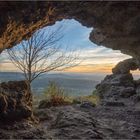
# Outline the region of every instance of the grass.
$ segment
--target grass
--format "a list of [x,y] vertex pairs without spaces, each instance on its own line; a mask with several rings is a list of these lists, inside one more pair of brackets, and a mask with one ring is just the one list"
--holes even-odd
[[65,95],[64,92],[64,90],[58,86],[55,82],[49,82],[49,84],[48,88],[44,90],[44,95],[45,99],[42,101],[40,103],[39,107],[42,108],[54,106],[58,106],[67,105],[71,104],[71,103]]
[[98,95],[96,90],[94,91],[93,91],[92,95],[83,96],[77,97],[73,97],[66,95],[64,90],[58,86],[55,82],[50,82],[48,87],[44,90],[44,94],[39,96],[34,96],[34,102],[33,102],[36,107],[41,103],[43,105],[40,105],[44,107],[47,106],[45,107],[58,106],[74,104],[80,104],[85,101],[88,101],[89,102],[97,105],[99,103],[100,99]]
[[85,101],[92,103],[96,105],[99,103],[100,99],[100,96],[99,98],[97,90],[94,90],[92,93],[92,95],[87,95],[73,98],[73,103],[81,103]]

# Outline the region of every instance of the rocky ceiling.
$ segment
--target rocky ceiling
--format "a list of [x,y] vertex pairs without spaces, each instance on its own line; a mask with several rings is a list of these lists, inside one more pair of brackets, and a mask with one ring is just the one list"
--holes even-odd
[[66,1],[60,2],[40,2],[36,1],[20,2],[12,2],[8,1],[6,2],[0,2],[0,53],[4,49],[12,47],[23,40],[28,38],[37,30],[45,26],[54,24],[56,21],[61,20],[65,18],[70,19],[74,18],[85,26],[94,28],[90,35],[90,40],[95,43],[99,45],[103,45],[113,49],[120,50],[124,53],[131,55],[136,58],[140,59],[140,2],[108,2],[99,1],[97,2],[70,2]]

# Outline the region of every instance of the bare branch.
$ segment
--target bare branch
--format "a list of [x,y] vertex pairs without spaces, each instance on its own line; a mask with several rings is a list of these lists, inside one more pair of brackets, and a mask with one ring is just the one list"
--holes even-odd
[[59,28],[53,31],[45,31],[39,30],[28,40],[23,42],[15,47],[12,48],[7,50],[10,59],[15,65],[18,68],[23,72],[26,80],[29,84],[38,77],[45,73],[56,70],[63,70],[68,68],[73,67],[79,64],[78,62],[77,64],[78,56],[74,51],[69,52],[67,49],[65,51],[61,51],[63,50],[61,45],[59,45],[59,41],[63,38],[63,34],[62,36],[61,31],[62,27],[60,26]]

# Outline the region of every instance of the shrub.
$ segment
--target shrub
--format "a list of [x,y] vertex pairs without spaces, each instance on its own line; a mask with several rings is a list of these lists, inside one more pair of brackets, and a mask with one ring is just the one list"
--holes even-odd
[[54,81],[50,81],[48,87],[44,92],[45,95],[48,96],[54,97],[55,96],[59,96],[60,98],[60,96],[63,97],[64,97],[64,90],[57,85]]
[[58,86],[55,82],[51,81],[51,83],[50,81],[48,87],[44,92],[44,93],[46,97],[46,99],[40,102],[39,107],[40,108],[44,108],[54,106],[67,105],[71,103],[67,100],[65,95],[64,94],[64,90]]

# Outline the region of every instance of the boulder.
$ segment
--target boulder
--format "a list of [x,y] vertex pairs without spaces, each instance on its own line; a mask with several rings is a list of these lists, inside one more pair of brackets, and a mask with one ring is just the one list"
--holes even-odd
[[31,93],[29,93],[27,89],[27,85],[25,81],[10,81],[6,83],[5,82],[0,84],[0,120],[3,121],[19,121],[23,119],[27,119],[31,117],[32,117],[32,104]]
[[107,75],[103,81],[99,84],[96,87],[97,91],[101,98],[104,98],[115,97],[119,98],[122,93],[125,93],[129,91],[130,90],[131,90],[129,94],[133,94],[135,93],[134,89],[135,85],[133,79],[132,74],[114,74],[110,75]]
[[139,68],[138,64],[137,63],[136,59],[132,58],[128,59],[127,59],[118,63],[115,67],[115,68],[112,69],[113,74],[123,74],[130,73],[130,70],[135,70]]
[[85,108],[91,108],[97,106],[95,104],[88,101],[85,101],[81,103],[80,106],[80,107]]
[[[121,104],[116,103],[116,101],[118,101],[122,102],[126,105],[131,106],[135,104],[139,99],[139,97],[137,96],[140,92],[140,84],[139,80],[135,81],[133,78],[132,73],[131,75],[130,70],[136,70],[138,67],[137,61],[135,59],[131,58],[118,63],[112,70],[113,74],[109,75],[107,75],[101,83],[96,86],[97,91],[100,96],[102,100],[101,99],[101,104],[105,101],[110,101],[105,103],[110,106],[124,106]],[[130,100],[133,99],[132,101]],[[135,102],[132,102],[133,101]]]

